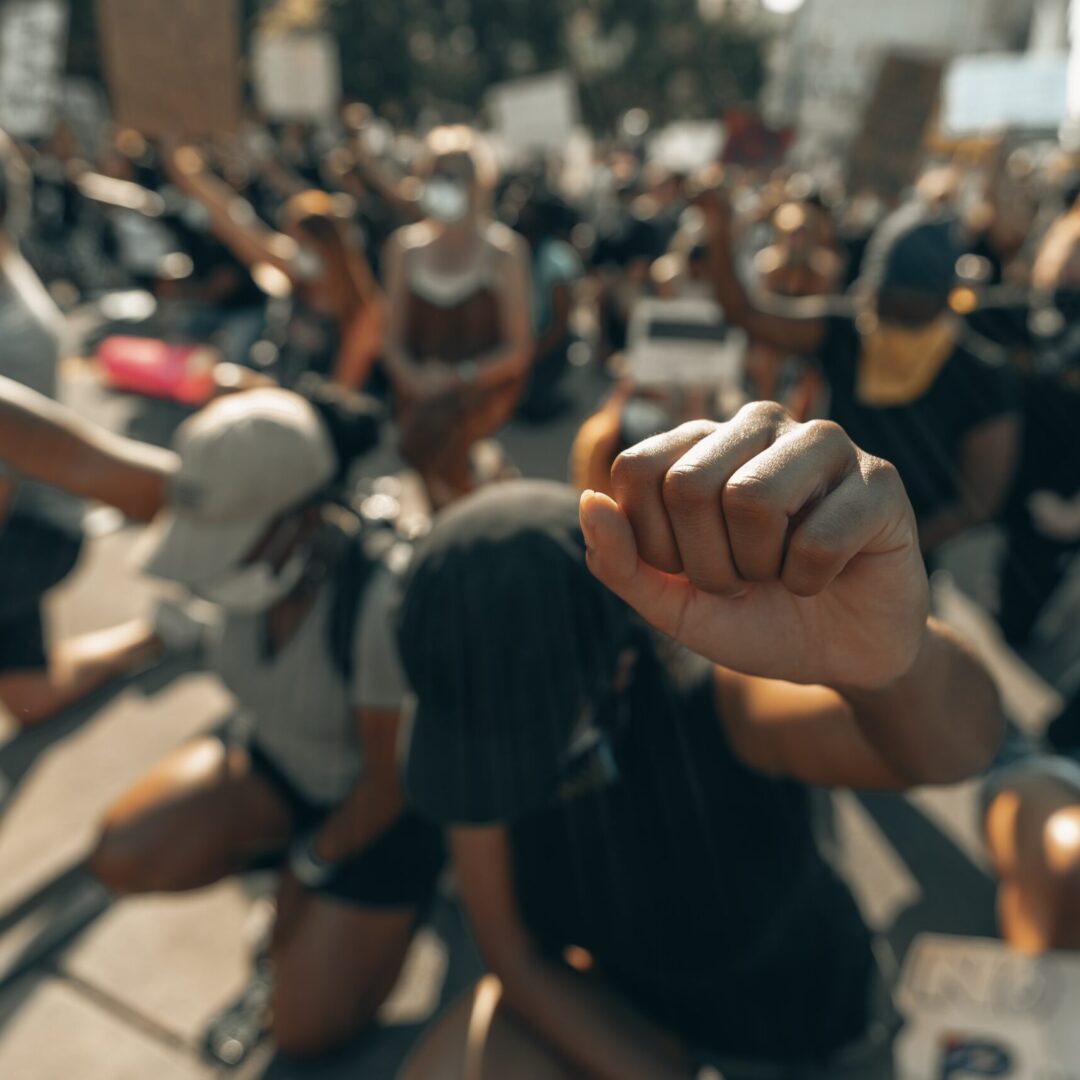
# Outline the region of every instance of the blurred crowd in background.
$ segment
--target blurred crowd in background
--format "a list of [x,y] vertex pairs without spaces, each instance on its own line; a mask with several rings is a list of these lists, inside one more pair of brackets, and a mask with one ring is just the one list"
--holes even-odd
[[[627,1075],[616,1039],[630,1002],[657,1027],[640,1035],[643,1075],[693,1075],[691,1060],[730,1077],[887,1077],[895,1018],[881,989],[891,980],[844,888],[811,851],[810,810],[784,781],[898,787],[958,781],[990,767],[998,705],[956,709],[958,750],[927,736],[930,764],[874,745],[877,765],[815,772],[711,731],[677,664],[588,584],[574,499],[526,480],[499,435],[509,423],[570,434],[559,446],[570,488],[622,497],[616,459],[665,433],[797,424],[807,452],[840,429],[859,449],[895,465],[915,515],[921,564],[932,573],[946,545],[981,528],[1000,532],[986,605],[1009,649],[1040,649],[1040,620],[1070,582],[1080,538],[1080,165],[1066,109],[1066,5],[1000,5],[1001,42],[1032,33],[1029,53],[994,53],[999,69],[880,47],[844,150],[835,129],[803,131],[744,101],[754,63],[728,75],[705,102],[689,15],[663,41],[684,66],[661,102],[621,81],[596,91],[586,112],[617,102],[589,132],[579,123],[588,63],[500,85],[483,114],[458,103],[349,100],[327,71],[350,58],[307,5],[276,4],[249,59],[255,91],[240,93],[232,6],[162,15],[165,36],[124,0],[102,0],[95,25],[111,100],[85,79],[32,135],[33,94],[6,109],[28,127],[0,141],[0,698],[20,728],[37,727],[116,678],[185,652],[219,674],[242,706],[244,731],[191,744],[154,769],[109,810],[89,869],[116,894],[195,889],[261,860],[285,867],[274,934],[258,951],[251,988],[207,1035],[207,1054],[236,1065],[270,1025],[280,1046],[305,1056],[331,1048],[368,1024],[392,985],[445,864],[440,825],[508,823],[515,851],[451,833],[450,853],[482,953],[506,985],[517,1013],[586,1075]],[[981,809],[1006,942],[1029,953],[1080,948],[1080,694],[1064,684],[1064,708],[1043,733],[1009,736],[990,769]],[[138,567],[197,596],[87,638],[53,641],[44,620],[44,597],[72,572],[85,541],[83,498],[114,506],[147,529]],[[184,418],[166,448],[98,429],[62,406],[64,374],[78,368],[113,392],[172,403]],[[788,96],[821,91],[792,58],[808,7],[730,3],[693,16],[740,55],[762,34],[787,47]],[[399,779],[398,720],[416,696],[444,719]],[[57,4],[9,3],[0,72],[17,34],[45,42]],[[559,1075],[518,1031],[492,1060],[515,1063],[464,1076]],[[437,1077],[465,1039],[451,1015],[406,1075]],[[545,949],[582,946],[553,973],[505,944],[526,928]],[[539,999],[572,1002],[595,959],[615,991],[560,1014]],[[162,89],[152,73],[196,54],[204,82]],[[594,14],[592,53],[642,47]],[[993,1075],[994,1047],[978,1042],[959,1049],[970,1075]],[[740,846],[723,789],[740,791],[754,843]],[[753,973],[738,994],[711,981],[731,956]],[[744,894],[711,878],[709,858],[743,866]],[[960,660],[951,686],[981,704],[982,683]],[[669,714],[682,754],[650,731],[645,715]],[[435,64],[442,45],[415,32],[407,48]],[[458,27],[449,39],[463,56],[482,46]],[[514,876],[522,895],[508,900],[493,884]],[[678,1035],[688,1053],[669,1058],[664,1033]]]

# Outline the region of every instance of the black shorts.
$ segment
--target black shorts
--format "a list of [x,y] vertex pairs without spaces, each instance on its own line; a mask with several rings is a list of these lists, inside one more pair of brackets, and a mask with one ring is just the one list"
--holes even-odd
[[[334,874],[316,893],[351,905],[389,908],[425,906],[431,898],[444,861],[444,847],[441,830],[407,810],[388,828],[359,853],[339,864]],[[246,747],[253,772],[268,783],[289,808],[297,832],[305,832],[318,828],[336,808],[314,803],[298,790],[273,759],[254,742],[249,742]]]
[[81,548],[81,536],[49,522],[22,515],[15,515],[0,527],[0,672],[43,670],[48,664],[42,603],[46,592],[64,579],[75,567]]
[[40,604],[20,612],[5,613],[0,622],[0,673],[23,671],[44,671],[48,664],[43,615]]

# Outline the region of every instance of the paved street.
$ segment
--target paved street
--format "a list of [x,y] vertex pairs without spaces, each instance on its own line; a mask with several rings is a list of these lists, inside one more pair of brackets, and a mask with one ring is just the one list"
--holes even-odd
[[[0,1077],[16,1080],[186,1080],[217,1075],[199,1055],[206,1023],[243,988],[258,902],[273,885],[264,877],[229,882],[191,895],[113,901],[80,870],[105,806],[160,756],[195,734],[212,729],[228,715],[231,700],[214,678],[172,663],[120,685],[36,733],[13,737],[8,728],[0,757]],[[837,796],[834,825],[839,857],[851,873],[867,913],[902,953],[918,931],[993,934],[993,892],[982,866],[971,783],[956,789],[918,793],[910,798]],[[417,942],[378,1031],[332,1060],[314,1066],[288,1062],[266,1047],[233,1076],[274,1078],[389,1077],[424,1021],[473,979],[478,966],[455,906],[444,896]],[[995,537],[985,533],[957,544],[947,561],[953,576],[935,578],[935,602],[943,615],[969,632],[991,660],[1017,723],[1037,728],[1060,704],[1053,687],[1080,676],[1080,637],[1069,620],[1080,604],[1080,589],[1046,621],[1060,642],[1037,650],[1033,666],[1005,651],[976,597],[986,596]],[[136,534],[131,528],[112,532],[107,515],[94,517],[103,534],[90,543],[78,573],[53,598],[54,633],[65,635],[110,625],[151,610],[156,587],[132,574],[125,560]],[[563,476],[571,434],[587,406],[603,389],[590,371],[577,371],[581,412],[544,429],[513,428],[504,439],[512,457],[528,475]],[[161,440],[178,417],[169,410],[102,394],[87,369],[71,368],[66,379],[67,400],[109,425]]]

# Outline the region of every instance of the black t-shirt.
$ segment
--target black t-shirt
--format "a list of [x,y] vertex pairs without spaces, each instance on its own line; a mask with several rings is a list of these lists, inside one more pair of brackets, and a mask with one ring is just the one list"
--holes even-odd
[[856,391],[861,341],[852,319],[848,317],[830,317],[819,360],[831,392],[830,415],[862,449],[896,465],[917,516],[922,518],[954,501],[959,495],[962,444],[967,436],[985,422],[1018,409],[1019,405],[1012,375],[1008,367],[991,362],[972,338],[959,344],[927,392],[916,400],[903,406],[873,407],[858,402]]
[[820,855],[813,838],[808,791],[800,784],[763,777],[743,766],[733,754],[714,706],[711,666],[682,654],[677,665],[650,655],[639,659],[632,689],[608,708],[607,727],[623,727],[612,739],[619,776],[611,783],[555,799],[544,809],[509,822],[518,899],[527,925],[546,952],[555,958],[573,944],[593,954],[600,974],[656,1022],[711,1053],[772,1060],[821,1060],[864,1032],[871,967],[870,936],[849,892]]

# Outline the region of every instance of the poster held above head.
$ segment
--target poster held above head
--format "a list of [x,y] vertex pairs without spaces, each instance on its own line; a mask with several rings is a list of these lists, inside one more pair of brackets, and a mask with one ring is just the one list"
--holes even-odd
[[321,120],[332,117],[338,108],[342,94],[340,54],[337,42],[333,36],[325,32],[309,31],[283,34],[261,31],[254,35],[252,43],[252,78],[258,107],[267,119],[288,121]]
[[60,78],[65,56],[69,11],[67,0],[9,0],[0,10],[0,127],[17,138],[45,137],[53,133],[60,97]]
[[927,130],[938,103],[944,65],[942,61],[900,54],[890,54],[885,57],[869,104],[864,114],[859,132],[850,151],[848,165],[848,190],[855,194],[868,190],[883,196],[897,196],[912,182],[923,158]]
[[238,130],[241,114],[240,18],[238,0],[168,0],[167,4],[150,0],[97,0],[98,23],[106,74],[116,123],[150,136],[173,134],[189,137],[228,135]]
[[487,95],[487,106],[497,141],[510,156],[521,157],[540,152],[558,153],[565,149],[579,122],[580,106],[576,81],[569,72],[559,71],[543,75],[509,81],[492,87]]

